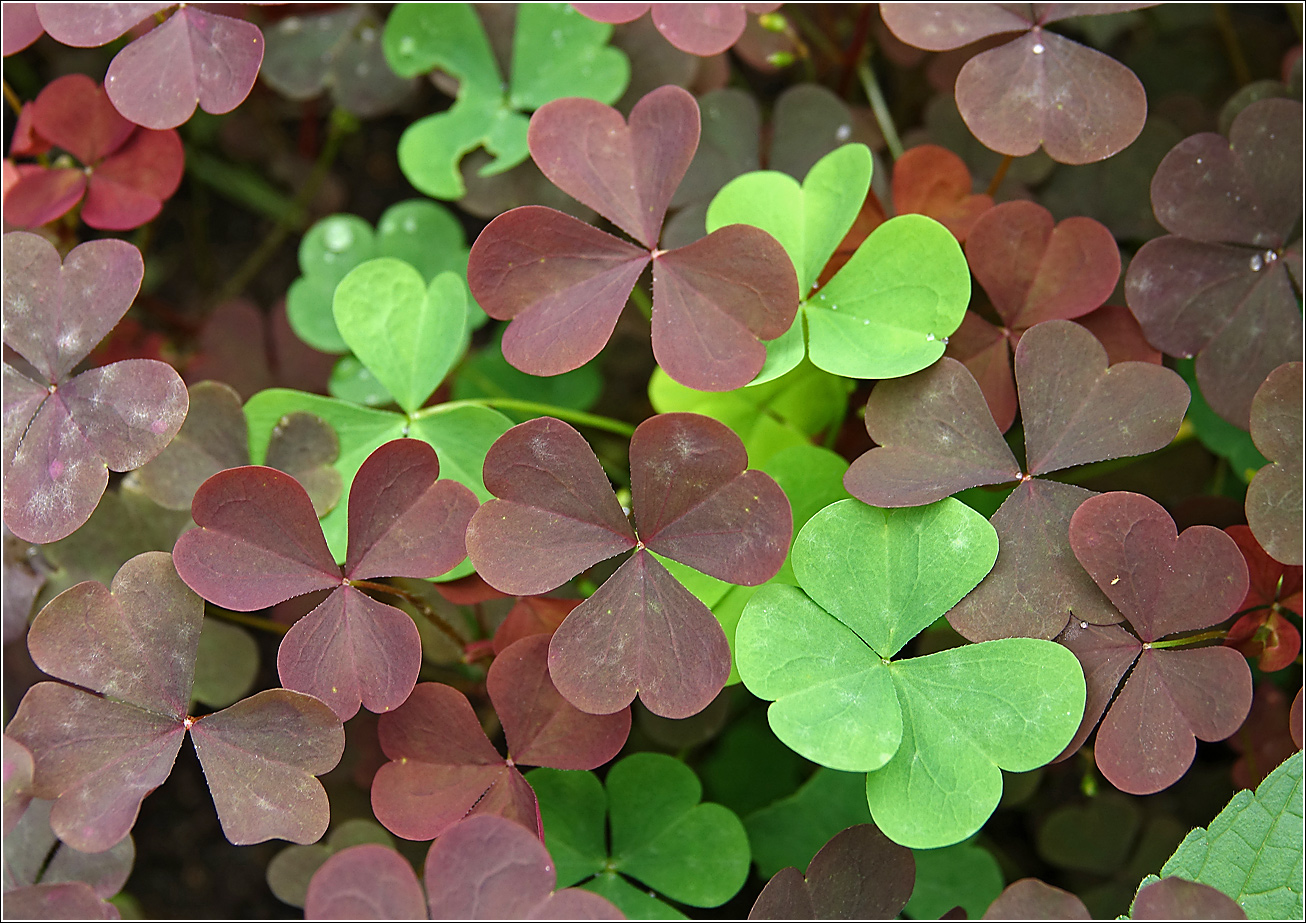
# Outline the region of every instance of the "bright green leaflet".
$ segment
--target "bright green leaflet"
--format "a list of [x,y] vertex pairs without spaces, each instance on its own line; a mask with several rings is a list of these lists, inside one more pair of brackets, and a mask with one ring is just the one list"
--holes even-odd
[[485,30],[470,4],[398,4],[387,22],[382,42],[388,64],[400,76],[416,76],[438,68],[460,81],[457,100],[449,110],[416,121],[404,132],[397,151],[401,169],[412,184],[434,198],[460,199],[465,192],[458,165],[466,153],[482,146],[495,158],[479,172],[487,177],[510,169],[529,157],[527,142],[528,119],[523,113],[560,97],[583,96],[611,105],[628,86],[630,66],[624,53],[607,45],[613,26],[592,21],[562,3],[526,4],[518,8],[509,85],[503,81]]
[[369,261],[353,269],[337,286],[334,299],[334,315],[341,334],[354,353],[392,395],[401,408],[410,415],[423,405],[469,345],[463,281],[453,272],[440,273],[427,286],[419,272],[403,260],[387,257]]
[[791,557],[798,585],[819,605],[854,632],[883,659],[891,658],[909,641],[945,613],[985,577],[996,561],[998,550],[996,531],[984,518],[960,502],[947,500],[920,507],[881,510],[852,499],[833,504],[811,519],[795,540]]
[[[884,222],[863,242],[849,262],[820,290],[801,303],[799,315],[790,331],[768,345],[768,359],[754,384],[770,380],[792,369],[803,356],[800,338],[806,335],[806,354],[815,365],[834,374],[865,380],[905,376],[929,366],[943,354],[947,337],[959,327],[970,297],[970,273],[957,240],[938,221],[919,215],[902,215]],[[811,169],[801,189],[787,175],[766,171],[747,174],[728,183],[708,207],[708,231],[733,223],[751,224],[771,233],[785,246],[798,271],[801,292],[807,293],[862,206],[870,176],[870,158],[850,153],[863,146],[847,144],[823,158]]]
[[749,815],[744,821],[759,875],[767,880],[783,868],[791,866],[804,871],[816,852],[836,834],[853,825],[872,822],[865,797],[864,777],[860,774],[840,772],[820,767],[796,793]]
[[604,870],[584,885],[585,889],[594,892],[610,901],[629,919],[652,920],[686,920],[690,918],[673,907],[634,885],[626,878],[612,870]]
[[[469,249],[460,223],[443,205],[416,198],[398,203],[384,211],[374,231],[368,223],[353,215],[339,213],[315,222],[301,241],[298,260],[302,275],[293,282],[287,294],[287,315],[296,335],[319,351],[344,354],[349,348],[336,326],[332,308],[336,285],[354,268],[367,260],[388,255],[411,264],[428,283],[441,272],[454,271],[465,281]],[[467,293],[468,326],[475,330],[488,319]]]
[[[484,458],[493,442],[511,427],[512,422],[495,410],[477,405],[446,404],[423,408],[410,415],[357,406],[335,399],[287,389],[268,389],[252,396],[244,408],[250,427],[251,463],[262,464],[272,429],[284,415],[302,410],[318,415],[336,430],[340,443],[340,454],[334,465],[347,486],[345,496],[321,522],[329,547],[337,561],[343,561],[346,552],[348,489],[359,467],[371,452],[389,440],[409,436],[426,441],[437,450],[441,477],[453,479],[470,488],[482,502],[491,498],[482,481]],[[453,579],[473,572],[469,562],[463,562],[441,578]]]
[[331,396],[347,402],[372,407],[382,407],[395,403],[393,396],[356,356],[348,354],[341,357],[335,364],[328,382],[328,391]]
[[[612,766],[605,781],[612,855],[606,850],[602,818],[604,799],[593,774],[539,769],[526,774],[539,799],[547,846],[559,869],[559,887],[608,871],[620,872],[679,902],[702,907],[719,906],[735,894],[747,877],[750,856],[745,828],[734,813],[719,804],[701,803],[702,787],[691,769],[672,757],[655,753],[635,753]],[[612,882],[595,882],[595,891],[607,894]]]
[[982,517],[952,498],[925,507],[881,510],[851,500],[836,502],[815,515],[799,533],[792,555],[801,589],[776,585],[761,588],[745,608],[736,634],[736,658],[742,679],[753,694],[774,701],[768,717],[778,737],[802,755],[835,769],[867,771],[867,800],[876,823],[892,840],[918,849],[955,844],[978,830],[996,807],[1002,791],[1000,768],[1023,772],[1054,758],[1070,739],[1083,713],[1086,686],[1076,658],[1053,642],[1017,639],[986,642],[892,663],[888,659],[974,587],[991,568],[997,553],[996,533]]
[[981,919],[990,905],[1000,894],[1004,886],[1004,877],[996,859],[985,849],[968,842],[938,849],[913,851],[916,864],[915,885],[910,899],[903,909],[903,916],[915,919],[939,919],[946,912],[957,906],[963,907],[970,919]]
[[729,426],[743,441],[752,466],[760,467],[778,452],[794,446],[809,445],[812,438],[842,420],[853,382],[824,372],[808,363],[801,363],[786,374],[764,383],[728,392],[703,392],[688,388],[674,381],[660,368],[655,369],[649,384],[649,399],[657,412],[692,412],[711,417]]
[[[804,442],[773,454],[766,463],[755,466],[773,477],[788,497],[793,515],[793,527],[795,536],[812,516],[829,504],[839,500],[850,499],[841,481],[849,463],[833,452]],[[734,655],[736,633],[740,615],[758,588],[732,585],[669,559],[654,555],[686,588],[711,609],[723,628],[732,652],[732,664],[727,686],[741,681]],[[789,555],[779,571],[767,584],[797,585]]]
[[1249,482],[1253,474],[1268,462],[1254,444],[1248,431],[1233,425],[1216,414],[1202,396],[1195,373],[1195,361],[1191,359],[1178,359],[1175,365],[1176,370],[1188,384],[1193,396],[1186,415],[1203,446],[1212,452],[1227,459],[1234,473],[1244,484]]
[[1261,782],[1254,794],[1246,789],[1237,793],[1207,828],[1193,829],[1161,869],[1161,877],[1177,876],[1213,886],[1240,903],[1250,919],[1300,919],[1303,915],[1303,754],[1298,750]]

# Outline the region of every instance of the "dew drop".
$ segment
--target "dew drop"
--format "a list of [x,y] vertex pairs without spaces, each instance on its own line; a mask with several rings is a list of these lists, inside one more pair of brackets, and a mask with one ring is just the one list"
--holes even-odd
[[332,223],[326,229],[324,235],[324,243],[328,250],[339,252],[344,251],[353,243],[354,235],[349,226],[343,223]]
[[940,341],[945,345],[945,346],[949,344],[949,339],[947,336],[943,336]]
[[1041,44],[1035,44],[1032,48],[1032,52],[1035,54],[1041,54],[1045,52],[1045,47]]
[[400,39],[398,49],[401,55],[411,55],[415,52],[416,44],[415,39],[411,36],[405,35]]
[[1264,261],[1261,254],[1254,254],[1250,259],[1250,267],[1253,272],[1259,272],[1264,266]]
[[1200,165],[1203,163],[1203,159],[1199,157],[1195,160],[1196,164]]
[[934,342],[937,338],[931,333],[926,334],[926,342]]
[[863,325],[868,325],[870,324],[870,320],[868,319],[864,319],[863,321]]
[[833,312],[838,310],[838,306],[832,304],[830,308]]
[[1277,261],[1279,256],[1274,250],[1267,250],[1263,255],[1265,265],[1268,265]]
[[360,33],[360,38],[365,42],[371,43],[375,41],[376,37],[376,30],[371,27],[365,27]]
[[402,226],[404,231],[411,234],[417,232],[417,221],[411,216],[404,219]]
[[846,124],[839,126],[836,131],[836,139],[841,142],[847,140],[851,135],[851,126]]
[[1079,626],[1082,629],[1087,629],[1088,625],[1089,624],[1085,621],[1080,621]]
[[284,32],[290,34],[297,33],[302,27],[302,23],[300,19],[296,17],[291,17],[284,20],[280,25],[280,29]]

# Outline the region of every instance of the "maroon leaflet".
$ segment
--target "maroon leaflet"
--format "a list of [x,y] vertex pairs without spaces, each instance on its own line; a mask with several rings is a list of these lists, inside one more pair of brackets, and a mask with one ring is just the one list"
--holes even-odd
[[21,819],[32,799],[31,791],[33,768],[32,754],[19,742],[6,735],[3,738],[3,833],[7,837],[14,827]]
[[646,3],[572,3],[574,9],[593,20],[609,23],[625,23],[633,21],[652,8],[652,20],[663,37],[678,49],[694,55],[707,56],[719,54],[730,48],[744,32],[747,13],[756,14],[773,12],[781,3]]
[[1209,885],[1174,877],[1169,877],[1148,885],[1141,889],[1135,899],[1131,914],[1131,919],[1144,920],[1210,919],[1239,920],[1248,919],[1247,914],[1239,904],[1224,893]]
[[1196,356],[1196,374],[1203,394],[1219,416],[1240,427],[1248,428],[1252,399],[1258,387],[1277,366],[1300,359],[1303,346],[1303,322],[1298,300],[1302,276],[1300,240],[1292,240],[1301,218],[1302,105],[1295,101],[1269,98],[1249,105],[1233,120],[1228,139],[1213,133],[1196,134],[1179,143],[1162,161],[1152,181],[1151,196],[1157,218],[1171,234],[1145,243],[1126,272],[1126,299],[1152,345],[1173,356]]
[[566,699],[587,713],[608,714],[628,706],[637,692],[651,711],[664,717],[684,718],[704,708],[722,688],[729,671],[729,650],[719,624],[709,611],[646,552],[653,551],[730,582],[755,586],[774,575],[784,560],[793,524],[787,498],[771,478],[747,467],[747,457],[739,438],[722,424],[697,414],[661,414],[642,423],[631,439],[632,505],[639,536],[626,518],[596,457],[578,432],[555,418],[539,418],[510,429],[486,454],[485,485],[497,498],[480,507],[467,530],[468,552],[479,573],[489,584],[512,595],[534,595],[554,589],[586,568],[626,550],[636,551],[601,588],[567,617],[553,637],[549,661],[553,681]]
[[[165,21],[125,47],[110,64],[104,81],[110,100],[125,118],[149,129],[175,128],[191,117],[197,103],[208,113],[220,114],[233,110],[251,91],[263,56],[263,35],[255,25],[184,4]],[[57,41],[82,48],[108,43],[151,15],[175,5],[171,3],[122,3],[84,4],[38,3],[37,8],[42,25]]]
[[[189,387],[189,413],[175,439],[153,460],[137,470],[135,477],[145,495],[167,509],[190,510],[195,491],[207,478],[225,469],[249,465],[248,428],[239,394],[223,382],[204,381]],[[331,466],[339,454],[339,441],[334,430],[320,418],[302,412],[285,416],[273,429],[267,452],[268,465],[291,475],[306,489],[320,517],[336,506],[342,491],[341,475]]]
[[465,920],[492,919],[623,919],[615,907],[603,897],[574,887],[555,892],[556,872],[551,858],[537,836],[500,817],[475,816],[456,823],[432,845],[423,868],[428,890],[426,898],[410,865],[392,849],[372,844],[351,847],[335,854],[316,872],[308,887],[305,915],[311,919],[427,919],[442,919]]
[[58,218],[82,201],[81,218],[91,227],[109,230],[128,230],[152,220],[179,187],[184,167],[184,152],[176,131],[154,131],[134,126],[117,112],[101,87],[82,74],[72,74],[56,79],[46,86],[34,102],[24,109],[31,112],[33,141],[14,153],[31,156],[52,145],[73,154],[84,166],[79,168],[42,168],[27,172],[5,195],[5,221],[15,227],[36,227]]
[[552,635],[563,621],[583,600],[579,599],[562,599],[543,596],[520,597],[495,632],[492,643],[492,649],[495,654],[500,654],[510,645],[523,638],[539,634]]
[[168,553],[149,551],[123,564],[109,589],[94,581],[79,584],[54,599],[33,622],[28,641],[33,660],[46,672],[83,688],[52,682],[39,683],[27,692],[6,732],[34,753],[33,795],[56,800],[50,816],[51,828],[68,844],[87,853],[106,850],[127,836],[144,797],[168,777],[184,735],[190,730],[226,836],[237,845],[278,837],[305,844],[317,840],[325,830],[330,815],[324,790],[313,777],[334,768],[344,749],[341,723],[319,700],[282,689],[267,691],[207,717],[190,718],[188,708],[204,603],[179,580]]
[[283,387],[325,395],[330,374],[337,357],[319,352],[300,340],[289,324],[283,298],[266,312],[246,299],[238,298],[217,306],[208,317],[198,336],[197,354],[193,355],[183,371],[183,378],[189,384],[205,380],[220,380],[231,386],[245,399],[266,388]]
[[1032,919],[1087,920],[1093,919],[1087,908],[1076,895],[1044,883],[1037,879],[1025,878],[1008,885],[983,915],[982,920],[1028,920]]
[[1299,565],[1303,563],[1302,554],[1303,362],[1292,362],[1276,368],[1258,388],[1252,402],[1250,414],[1250,432],[1255,446],[1273,463],[1260,469],[1248,487],[1246,505],[1249,527],[1270,556],[1286,564]]
[[88,884],[81,882],[43,884],[13,890],[4,895],[5,913],[15,919],[121,919],[121,914],[114,905],[98,897]]
[[976,641],[1015,636],[1054,638],[1072,617],[1093,624],[1111,624],[1121,618],[1074,559],[1066,537],[1070,516],[1090,492],[1037,477],[1074,465],[1154,451],[1166,445],[1177,432],[1189,399],[1188,389],[1176,373],[1151,363],[1127,362],[1108,367],[1104,348],[1085,329],[1069,321],[1053,320],[1032,327],[1020,338],[1015,363],[1028,460],[1024,475],[989,414],[979,387],[961,364],[948,358],[914,375],[877,384],[867,404],[866,430],[879,445],[853,462],[844,478],[845,487],[857,498],[882,508],[916,505],[937,501],[963,488],[1018,480],[1022,482],[991,519],[1001,539],[997,563],[982,583],[947,614],[951,625],[967,638]]
[[[1224,532],[1209,526],[1192,526],[1179,535],[1171,518],[1159,504],[1141,495],[1117,491],[1086,499],[1070,520],[1070,543],[1081,564],[1137,633],[1137,640],[1119,628],[1095,629],[1089,637],[1113,636],[1108,657],[1101,656],[1108,646],[1098,644],[1085,658],[1085,674],[1092,690],[1080,734],[1094,722],[1120,675],[1133,661],[1133,669],[1100,726],[1094,753],[1100,771],[1118,788],[1132,794],[1150,794],[1168,787],[1185,773],[1195,754],[1195,736],[1208,741],[1225,739],[1239,728],[1251,707],[1251,675],[1244,658],[1226,646],[1189,649],[1154,648],[1151,643],[1174,633],[1202,629],[1227,619],[1247,595],[1247,569],[1237,545]],[[1072,630],[1062,639],[1073,652],[1082,656]]]
[[965,245],[968,263],[1002,321],[1002,327],[993,326],[973,312],[968,312],[959,331],[951,339],[946,353],[964,362],[978,380],[1000,429],[1006,431],[1014,421],[1017,405],[1008,347],[1014,349],[1026,329],[1045,320],[1078,318],[1103,304],[1113,290],[1120,275],[1120,256],[1111,232],[1092,218],[1074,217],[1055,223],[1050,211],[1033,202],[1012,201],[988,209],[974,221]]
[[549,636],[537,634],[514,643],[495,659],[486,678],[489,696],[506,734],[509,756],[505,760],[490,743],[467,699],[452,687],[428,682],[418,685],[405,705],[379,719],[379,736],[382,749],[391,761],[378,770],[372,784],[372,805],[378,821],[405,839],[428,840],[442,835],[449,826],[473,813],[503,816],[539,834],[542,826],[534,793],[516,767],[520,765],[592,770],[614,758],[626,741],[631,721],[629,708],[602,717],[579,711],[559,695],[548,674]]
[[1041,145],[1054,160],[1078,165],[1102,160],[1129,146],[1143,129],[1147,108],[1143,86],[1129,69],[1112,58],[1044,29],[1048,24],[1072,16],[1114,12],[1154,5],[1149,3],[1011,5],[1005,4],[883,3],[880,10],[885,23],[897,38],[914,46],[934,51],[955,49],[987,37],[1013,33],[1025,34],[974,56],[960,69],[955,86],[957,107],[975,136],[990,149],[1013,156],[1031,154]]
[[1286,694],[1268,678],[1256,684],[1249,713],[1239,730],[1228,739],[1229,746],[1240,755],[1229,773],[1235,789],[1255,789],[1266,776],[1298,749],[1292,737],[1290,726],[1290,704]]
[[4,3],[1,13],[3,20],[3,45],[0,49],[5,57],[22,50],[34,42],[43,34],[44,30],[37,15],[34,3],[26,2]]
[[540,108],[531,118],[529,141],[532,155],[542,172],[557,186],[631,235],[641,246],[622,241],[568,215],[539,205],[514,209],[493,220],[472,245],[468,281],[477,300],[493,318],[512,321],[502,339],[503,354],[515,367],[534,375],[555,375],[579,367],[598,353],[606,343],[636,281],[649,261],[653,260],[653,347],[657,360],[677,382],[702,390],[732,390],[755,377],[766,356],[761,340],[775,339],[792,325],[798,302],[796,275],[781,246],[763,231],[744,225],[728,226],[690,245],[668,251],[656,248],[666,210],[695,153],[700,133],[699,109],[692,95],[676,86],[663,86],[637,102],[627,123],[616,110],[586,98],[559,99]]
[[792,867],[781,870],[765,886],[749,914],[749,919],[835,919],[858,920],[895,918],[909,899],[915,883],[915,860],[910,850],[892,842],[872,824],[860,824],[848,828],[836,835],[819,850],[810,862],[805,876]]
[[988,194],[972,194],[972,177],[963,160],[950,150],[936,145],[926,144],[909,149],[893,164],[892,191],[894,208],[898,214],[915,213],[935,218],[964,243],[979,217],[994,206],[993,199]]
[[278,668],[283,684],[323,699],[343,720],[354,716],[360,704],[377,713],[398,707],[413,689],[421,659],[421,640],[411,619],[402,611],[374,600],[350,583],[378,577],[433,577],[450,569],[465,557],[464,529],[478,503],[468,489],[452,481],[439,479],[439,463],[433,448],[418,440],[399,439],[381,446],[361,465],[350,490],[348,551],[344,569],[339,568],[329,552],[309,496],[293,477],[259,465],[230,469],[208,478],[195,494],[191,514],[200,527],[182,535],[174,550],[179,574],[193,590],[218,605],[241,611],[260,609],[315,590],[331,589],[330,596],[289,630],[278,650]]
[[59,254],[47,240],[24,231],[4,235],[4,342],[31,365],[23,369],[4,363],[4,520],[15,535],[32,542],[49,543],[69,535],[89,518],[109,482],[107,470],[128,471],[149,461],[169,443],[185,419],[188,401],[184,384],[170,366],[155,360],[126,360],[69,377],[70,372],[113,327],[131,305],[143,276],[143,260],[134,246],[119,240],[91,241],[73,249],[61,266]]

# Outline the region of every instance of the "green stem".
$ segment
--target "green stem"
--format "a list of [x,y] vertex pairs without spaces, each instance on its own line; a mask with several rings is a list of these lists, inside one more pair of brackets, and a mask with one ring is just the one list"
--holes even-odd
[[903,147],[882,92],[874,73],[868,62],[862,60],[857,67],[857,72],[882,135],[892,158],[896,161],[903,153]]
[[[427,410],[443,412],[451,408],[463,406],[481,406],[509,410],[514,410],[541,416],[551,416],[564,421],[605,431],[628,438],[633,435],[635,427],[629,423],[611,418],[547,404],[513,398],[485,397],[453,401],[433,407]],[[428,414],[420,410],[411,415],[413,420],[419,419]]]
[[7,81],[3,81],[3,90],[4,98],[13,110],[16,116],[21,114],[22,104],[18,97]]
[[1223,630],[1213,630],[1184,637],[1150,642],[1147,646],[1153,649],[1161,649],[1181,647],[1209,640],[1222,640],[1227,637],[1227,632]]
[[394,586],[365,580],[349,580],[350,585],[359,589],[367,589],[396,596],[409,603],[433,625],[443,633],[461,650],[468,641],[458,634],[426,601],[419,596]]
[[824,32],[815,26],[799,5],[792,4],[784,10],[784,15],[788,21],[796,26],[798,31],[805,40],[827,58],[833,61],[839,60],[842,56],[840,49],[834,44]]
[[241,294],[249,283],[276,253],[293,228],[297,227],[311,202],[316,196],[332,167],[345,137],[358,127],[357,119],[338,107],[333,110],[329,119],[329,133],[310,174],[301,187],[293,202],[293,206],[281,217],[261,243],[246,259],[217,294],[214,303],[221,304]]
[[290,626],[285,625],[267,618],[217,608],[209,607],[205,610],[207,614],[225,621],[262,631],[284,636],[288,631]]
[[634,303],[645,319],[651,322],[652,307],[652,303],[650,295],[637,285],[631,291],[629,300]]

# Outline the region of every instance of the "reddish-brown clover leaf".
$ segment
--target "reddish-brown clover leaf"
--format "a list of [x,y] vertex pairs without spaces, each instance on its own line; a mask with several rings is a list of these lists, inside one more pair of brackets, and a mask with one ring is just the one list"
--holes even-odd
[[1196,357],[1196,375],[1203,394],[1217,414],[1240,428],[1248,428],[1253,395],[1274,368],[1300,359],[1304,345],[1300,297],[1302,273],[1300,227],[1302,212],[1302,105],[1294,100],[1266,99],[1250,105],[1235,118],[1227,139],[1215,133],[1196,134],[1179,143],[1162,161],[1151,183],[1151,198],[1157,218],[1170,234],[1145,243],[1126,272],[1126,299],[1151,344],[1171,356]]
[[37,15],[34,2],[14,2],[4,4],[2,12],[3,18],[3,43],[0,47],[4,56],[8,56],[22,50],[34,42],[43,34],[44,30]]
[[1177,920],[1181,919],[1244,920],[1249,918],[1240,904],[1221,891],[1207,884],[1191,881],[1178,877],[1169,877],[1146,884],[1136,895],[1130,917],[1136,920]]
[[4,343],[29,363],[23,370],[5,360],[3,441],[4,519],[11,532],[31,542],[48,543],[69,535],[89,518],[108,484],[108,470],[129,471],[149,461],[171,441],[185,418],[188,402],[185,386],[173,368],[155,359],[126,360],[69,377],[72,370],[113,327],[131,305],[145,271],[139,251],[127,242],[109,239],[88,242],[73,249],[62,264],[55,248],[41,236],[15,231],[4,236]]
[[501,654],[510,644],[529,636],[543,634],[551,636],[567,616],[581,603],[582,599],[567,599],[542,596],[528,596],[519,598],[497,629],[493,638],[492,649],[495,654]]
[[[1071,518],[1070,540],[1077,559],[1136,632],[1136,638],[1118,627],[1108,630],[1114,640],[1094,648],[1100,653],[1109,647],[1115,656],[1081,655],[1078,633],[1073,623],[1061,640],[1085,662],[1085,676],[1092,689],[1081,732],[1092,727],[1121,674],[1133,667],[1100,726],[1094,753],[1099,769],[1117,788],[1132,794],[1151,794],[1167,787],[1184,775],[1195,754],[1195,736],[1212,742],[1233,735],[1249,712],[1252,698],[1251,677],[1245,658],[1227,647],[1172,649],[1170,642],[1156,643],[1173,634],[1209,627],[1230,617],[1248,593],[1247,568],[1240,550],[1229,536],[1211,526],[1193,526],[1179,534],[1172,519],[1158,503],[1138,494],[1115,492],[1085,499]],[[1107,629],[1096,629],[1088,638],[1107,636]]]
[[982,919],[989,920],[1091,920],[1092,916],[1085,905],[1076,895],[1033,878],[1023,878],[1007,886],[984,914]]
[[57,219],[82,201],[81,218],[91,227],[107,230],[130,230],[153,219],[180,185],[184,167],[184,155],[180,138],[174,130],[156,131],[135,126],[119,114],[101,88],[83,74],[70,74],[50,82],[30,106],[33,133],[40,144],[26,153],[34,153],[55,146],[77,158],[83,166],[41,168],[26,173],[4,195],[5,223],[15,227],[36,227]]
[[1224,529],[1243,553],[1249,572],[1249,591],[1238,610],[1244,613],[1231,627],[1225,641],[1226,645],[1236,648],[1249,658],[1257,660],[1259,669],[1271,672],[1286,668],[1295,661],[1301,649],[1301,636],[1295,625],[1284,616],[1285,612],[1294,612],[1299,620],[1302,615],[1302,567],[1285,565],[1269,556],[1258,542],[1248,526],[1236,525]]
[[507,738],[508,758],[501,757],[486,737],[467,698],[447,685],[421,683],[402,707],[380,719],[379,734],[382,749],[391,761],[379,769],[372,784],[372,805],[378,820],[395,834],[408,839],[429,840],[442,835],[449,826],[473,813],[502,815],[540,835],[541,823],[535,795],[516,767],[522,765],[592,770],[614,758],[625,742],[632,722],[629,707],[610,715],[585,714],[563,699],[548,676],[548,635],[534,635],[516,642],[496,657],[487,677],[487,689]]
[[1049,24],[1073,16],[1114,12],[1154,5],[1150,3],[1079,4],[923,3],[901,4],[883,3],[880,10],[885,23],[900,41],[935,52],[955,49],[987,37],[1024,33],[969,59],[957,75],[955,89],[957,106],[974,135],[987,147],[1010,156],[1025,156],[1042,146],[1054,161],[1078,165],[1103,160],[1130,145],[1142,130],[1148,110],[1143,86],[1131,70],[1108,56],[1045,29]]
[[282,689],[266,691],[220,712],[197,718],[187,715],[204,603],[179,579],[169,554],[151,551],[127,561],[108,588],[93,582],[79,584],[54,599],[33,622],[28,641],[33,659],[45,672],[74,684],[40,682],[26,694],[6,732],[30,750],[34,761],[33,794],[55,800],[50,825],[61,840],[84,852],[100,852],[123,840],[134,823],[141,801],[168,777],[184,736],[190,730],[226,836],[237,845],[278,837],[302,843],[315,842],[326,829],[329,813],[326,794],[314,777],[336,766],[344,748],[341,722],[317,699]]
[[661,251],[657,246],[667,208],[696,151],[700,130],[699,108],[692,95],[676,86],[663,86],[637,102],[627,122],[615,109],[582,97],[561,99],[542,106],[531,118],[528,143],[535,162],[555,185],[613,222],[640,243],[637,247],[561,212],[538,205],[514,209],[493,220],[472,246],[468,279],[473,295],[490,316],[511,322],[502,339],[503,354],[513,366],[534,375],[555,375],[578,367],[596,355],[607,342],[633,286],[649,261],[653,261],[653,350],[660,365],[678,382],[700,390],[732,390],[756,376],[766,358],[762,340],[774,339],[791,327],[798,308],[797,277],[783,249],[768,233],[747,225],[730,225],[684,247]]
[[361,704],[374,712],[389,711],[404,702],[416,682],[421,656],[421,641],[412,619],[402,611],[373,599],[352,584],[378,577],[434,577],[452,568],[465,557],[464,530],[478,503],[469,489],[451,480],[440,480],[436,451],[420,440],[400,439],[384,444],[370,455],[354,478],[349,497],[349,541],[345,566],[337,566],[328,548],[310,498],[295,479],[271,467],[253,466],[228,469],[208,478],[195,494],[191,515],[200,527],[181,536],[174,550],[179,574],[192,589],[213,603],[242,612],[262,608],[317,590],[332,590],[325,600],[290,629],[278,650],[278,672],[285,686],[322,698],[343,720],[353,716]]
[[31,790],[33,770],[32,754],[19,742],[5,735],[3,741],[3,832],[6,837],[23,816],[33,798]]
[[421,885],[408,862],[391,849],[373,844],[350,847],[335,854],[317,871],[309,885],[305,913],[309,919],[427,919],[475,920],[484,919],[623,919],[615,907],[602,896],[576,888],[556,889],[556,866],[538,836],[503,818],[491,816],[474,816],[455,824],[431,846],[423,868],[428,892],[423,898]]
[[109,920],[122,919],[117,907],[97,895],[91,887],[83,882],[67,882],[55,884],[40,884],[7,892],[4,897],[6,915],[16,919],[58,919]]
[[1298,749],[1291,733],[1290,705],[1287,695],[1273,682],[1267,680],[1257,683],[1249,713],[1239,730],[1228,739],[1228,745],[1240,755],[1233,765],[1230,775],[1236,789],[1255,789],[1265,777]]
[[805,875],[793,867],[785,868],[772,877],[756,900],[749,914],[749,919],[786,919],[795,920],[828,919],[858,920],[895,918],[909,900],[915,883],[915,860],[911,850],[892,842],[872,824],[860,824],[848,828],[830,839],[812,859]]
[[724,632],[709,610],[647,552],[656,552],[722,580],[752,586],[771,578],[783,563],[793,526],[787,497],[769,476],[747,468],[747,455],[738,437],[722,424],[694,413],[656,415],[639,426],[631,440],[632,506],[638,533],[624,514],[596,457],[580,434],[557,419],[541,418],[516,426],[497,441],[485,458],[485,485],[496,497],[478,509],[467,532],[468,553],[479,574],[494,587],[517,596],[550,591],[585,569],[623,551],[636,551],[596,593],[570,613],[552,638],[549,661],[551,678],[565,698],[583,711],[603,715],[627,707],[637,693],[653,713],[669,718],[684,718],[705,708],[723,687],[731,665]]
[[645,3],[572,3],[573,7],[588,18],[605,23],[627,23],[637,19],[652,8],[652,21],[665,39],[677,48],[688,53],[701,56],[717,55],[729,49],[743,34],[749,14],[769,13],[778,8],[780,3]]
[[992,196],[973,193],[971,173],[961,158],[946,148],[927,143],[907,150],[893,165],[892,183],[893,205],[898,214],[916,213],[932,217],[948,228],[959,241],[964,243],[980,217],[994,206]]
[[1303,472],[1303,362],[1293,362],[1277,367],[1258,388],[1252,401],[1250,415],[1250,433],[1255,446],[1273,463],[1259,470],[1247,489],[1246,508],[1249,526],[1259,542],[1274,559],[1290,565],[1302,565]]
[[965,488],[1017,480],[1021,482],[991,519],[1001,541],[997,562],[987,577],[948,614],[949,623],[972,642],[1016,636],[1054,638],[1072,618],[1099,625],[1117,622],[1121,618],[1075,560],[1066,535],[1070,517],[1090,491],[1040,477],[1066,467],[1153,451],[1166,446],[1178,431],[1190,394],[1179,375],[1152,363],[1126,362],[1107,367],[1106,351],[1087,330],[1069,321],[1054,320],[1035,325],[1022,336],[1015,352],[1015,371],[1024,424],[1027,464],[1024,474],[994,423],[977,382],[960,362],[946,358],[918,374],[878,383],[867,403],[866,428],[877,446],[853,462],[844,478],[845,487],[857,498],[874,506],[897,507],[931,503]]
[[[191,117],[196,105],[215,115],[229,112],[242,102],[253,87],[263,57],[264,43],[261,31],[251,23],[203,10],[189,4],[182,4],[171,16],[120,51],[108,67],[104,84],[111,102],[125,118],[148,129],[173,129]],[[37,11],[44,29],[63,44],[91,48],[110,42],[144,20],[177,4],[171,3],[99,3],[89,4],[37,3]]]
[[[250,465],[247,422],[241,408],[241,398],[231,387],[216,381],[204,381],[189,387],[189,414],[175,438],[155,459],[138,469],[134,477],[145,494],[165,509],[189,510],[196,490],[207,478],[225,469]],[[287,416],[273,429],[267,452],[268,465],[291,475],[307,490],[319,517],[335,507],[343,488],[340,474],[331,465],[339,455],[339,441],[333,429],[320,418],[300,411]]]
[[183,379],[192,384],[204,380],[219,380],[229,385],[247,400],[259,391],[275,387],[325,394],[337,357],[320,352],[299,339],[290,325],[284,300],[266,312],[248,300],[240,298],[220,304],[209,316],[197,338],[197,353],[191,357],[183,372]]
[[1015,419],[1017,403],[1009,357],[1026,329],[1046,320],[1079,318],[1099,307],[1110,296],[1120,275],[1120,256],[1111,232],[1092,218],[1074,217],[1055,223],[1050,211],[1033,202],[1013,201],[990,208],[975,220],[965,241],[966,255],[972,271],[1003,323],[996,327],[971,310],[950,340],[946,354],[965,363],[980,385],[1000,430],[1006,431]]

